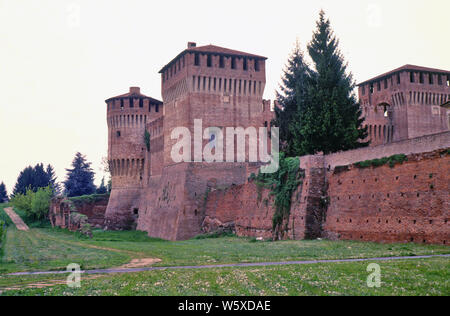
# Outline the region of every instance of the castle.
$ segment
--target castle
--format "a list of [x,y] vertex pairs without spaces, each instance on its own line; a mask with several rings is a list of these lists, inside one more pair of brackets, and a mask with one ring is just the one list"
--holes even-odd
[[[112,179],[112,191],[106,214],[106,226],[111,229],[129,228],[136,224],[138,229],[148,231],[151,236],[174,240],[190,238],[201,233],[201,226],[204,216],[205,192],[216,188],[246,183],[248,171],[253,166],[246,162],[225,162],[219,163],[187,162],[175,163],[171,155],[172,149],[176,142],[171,136],[173,129],[183,127],[195,132],[195,120],[201,119],[204,127],[269,127],[273,116],[270,102],[262,99],[266,81],[264,57],[210,45],[197,48],[195,43],[188,43],[188,47],[161,70],[163,103],[141,94],[139,88],[130,88],[129,93],[106,100],[109,144],[108,157]],[[192,161],[198,161],[194,155],[196,149],[194,145],[192,149]],[[204,140],[204,146],[209,141]]]
[[[245,161],[208,163],[197,160],[195,143],[187,152],[192,162],[174,162],[173,151],[177,138],[172,131],[182,126],[193,134],[197,132],[196,120],[202,120],[203,127],[243,127],[269,127],[274,115],[272,103],[263,99],[265,84],[265,57],[211,45],[199,47],[194,43],[188,43],[188,47],[160,70],[163,102],[142,94],[139,88],[131,87],[129,93],[107,99],[108,157],[112,181],[112,190],[105,216],[105,226],[109,229],[125,229],[134,228],[148,232],[149,236],[172,240],[184,240],[205,232],[225,226],[233,226],[240,236],[270,237],[272,211],[269,202],[264,206],[256,200],[256,186],[248,180],[250,173],[257,173],[260,164],[249,161],[247,154]],[[343,188],[333,179],[344,175],[335,171],[344,168],[350,175],[354,186],[364,170],[353,170],[352,164],[367,159],[373,159],[400,153],[414,155],[407,164],[416,162],[415,169],[427,159],[437,159],[441,164],[429,163],[423,171],[428,174],[439,173],[437,182],[423,194],[431,200],[426,203],[435,205],[440,229],[431,229],[430,233],[418,232],[427,241],[447,242],[448,238],[448,201],[449,166],[448,155],[442,150],[450,147],[450,111],[447,104],[450,99],[450,72],[408,65],[359,84],[359,95],[373,147],[326,156],[320,155],[300,158],[302,168],[305,172],[305,182],[299,187],[290,219],[288,237],[298,239],[326,236],[352,239],[357,238],[347,231],[348,225],[359,234],[359,228],[372,225],[372,215],[363,226],[365,202],[378,217],[385,211],[391,214],[397,206],[385,202],[386,193],[393,188],[380,186],[379,177],[388,176],[390,170],[385,170],[383,175],[375,176],[377,184],[368,186],[362,183],[354,189],[362,192],[338,191]],[[341,200],[345,195],[351,202],[355,194],[359,203],[357,212],[344,229],[338,224],[346,212],[350,213],[353,206],[343,205]],[[357,239],[375,240],[392,235],[377,226]],[[202,146],[214,141],[217,134],[203,135]],[[226,146],[233,145],[233,153],[237,156],[240,150],[234,137]],[[405,179],[404,185],[415,193],[416,188]],[[420,212],[423,206],[420,202],[413,212]],[[323,201],[325,196],[331,201],[325,208]],[[338,220],[332,226],[326,217]],[[245,154],[251,146],[245,142]],[[387,203],[384,210],[376,205]],[[423,190],[430,184],[421,182]],[[265,192],[266,201],[270,200],[269,194]],[[406,206],[415,203],[405,200]],[[396,229],[389,226],[388,230],[392,232]]]

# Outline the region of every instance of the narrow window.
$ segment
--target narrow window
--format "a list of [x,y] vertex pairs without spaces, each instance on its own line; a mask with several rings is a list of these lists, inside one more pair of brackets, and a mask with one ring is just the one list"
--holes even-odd
[[207,57],[207,67],[212,67],[212,57],[213,56],[209,55]]
[[384,89],[387,89],[388,87],[388,81],[386,78],[384,81]]
[[415,72],[410,72],[410,82],[413,83],[415,82],[414,73]]
[[159,105],[156,105],[155,111],[158,112],[159,112]]
[[243,61],[243,70],[246,71],[248,70],[248,62],[247,58],[244,58]]
[[362,89],[362,95],[365,95],[365,86],[363,86]]
[[429,84],[432,85],[434,84],[433,75],[434,74],[429,73]]
[[194,57],[195,61],[194,62],[195,66],[200,66],[200,57],[198,53],[195,53],[195,59]]
[[219,59],[219,66],[220,68],[224,68],[225,67],[224,56],[220,56]]
[[255,67],[255,71],[259,72],[260,70],[259,61],[255,59],[254,62]]
[[135,107],[134,106],[134,102],[133,98],[131,98],[129,99],[130,107],[131,108]]
[[143,108],[144,104],[144,101],[141,97],[139,100],[139,107],[142,108]]
[[370,93],[373,94],[374,92],[374,87],[373,83],[371,84],[370,85]]
[[121,132],[119,131],[116,132],[117,137],[121,137]]
[[381,82],[377,82],[377,91],[380,91],[381,89]]
[[436,76],[438,77],[438,85],[442,85],[442,76],[440,75]]
[[397,84],[400,84],[401,80],[400,78],[400,74],[397,74]]
[[232,69],[236,69],[236,58],[234,57],[232,57],[231,63],[231,67]]
[[422,72],[420,72],[419,75],[419,80],[420,84],[423,84],[424,82],[424,77]]

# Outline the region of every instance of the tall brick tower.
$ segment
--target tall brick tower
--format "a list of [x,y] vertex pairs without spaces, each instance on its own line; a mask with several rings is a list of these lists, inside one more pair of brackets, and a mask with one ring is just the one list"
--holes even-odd
[[[160,173],[150,172],[149,181],[141,200],[138,229],[147,231],[150,236],[173,240],[187,239],[201,233],[201,226],[204,219],[205,202],[209,189],[246,183],[248,163],[230,162],[211,163],[195,162],[174,162],[171,156],[172,149],[177,141],[171,138],[172,131],[178,127],[187,127],[194,136],[194,121],[202,119],[203,129],[210,127],[219,127],[224,133],[226,127],[258,127],[269,126],[272,113],[268,102],[263,102],[263,94],[266,82],[265,71],[265,57],[260,56],[211,45],[199,47],[194,43],[188,43],[188,47],[161,69],[164,110],[163,132],[164,142],[160,158],[162,169]],[[193,143],[191,153],[193,161],[195,149]],[[203,140],[205,146],[210,140]],[[156,156],[151,151],[151,157]]]
[[429,68],[411,65],[406,65],[371,79],[359,84],[359,97],[369,131],[369,138],[374,146],[446,131],[450,129],[450,111],[443,105],[450,100],[450,71]]
[[147,123],[157,117],[162,115],[162,102],[144,95],[140,93],[140,88],[136,87],[131,87],[128,93],[106,100],[107,108],[108,140],[108,159],[112,180],[112,190],[106,214],[106,226],[111,229],[120,229],[133,227],[138,214],[139,200],[144,180],[145,159],[147,150],[144,136]]

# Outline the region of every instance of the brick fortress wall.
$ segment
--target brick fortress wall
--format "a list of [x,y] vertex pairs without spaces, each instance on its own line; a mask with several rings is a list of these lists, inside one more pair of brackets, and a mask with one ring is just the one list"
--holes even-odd
[[[449,215],[450,158],[448,152],[450,145],[450,133],[448,132],[376,147],[368,148],[325,156],[309,156],[300,158],[302,171],[306,174],[302,184],[293,195],[291,213],[286,238],[297,239],[324,237],[335,239],[345,239],[384,242],[411,242],[447,244],[450,238]],[[242,185],[220,190],[215,190],[209,193],[206,205],[205,218],[202,227],[205,232],[234,227],[238,236],[272,238],[273,201],[269,194],[269,190],[259,188],[256,183],[251,182]],[[375,168],[360,169],[352,166],[356,162],[389,156],[405,152],[409,160],[392,168],[388,165]],[[324,209],[323,198],[329,199],[328,209]],[[338,166],[350,166],[344,168]]]

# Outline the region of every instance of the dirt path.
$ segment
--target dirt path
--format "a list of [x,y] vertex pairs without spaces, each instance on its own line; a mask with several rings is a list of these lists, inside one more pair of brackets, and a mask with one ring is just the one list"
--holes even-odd
[[17,228],[18,230],[25,231],[29,231],[29,228],[18,215],[14,212],[13,208],[9,207],[4,209],[4,210],[6,213],[11,219]]

